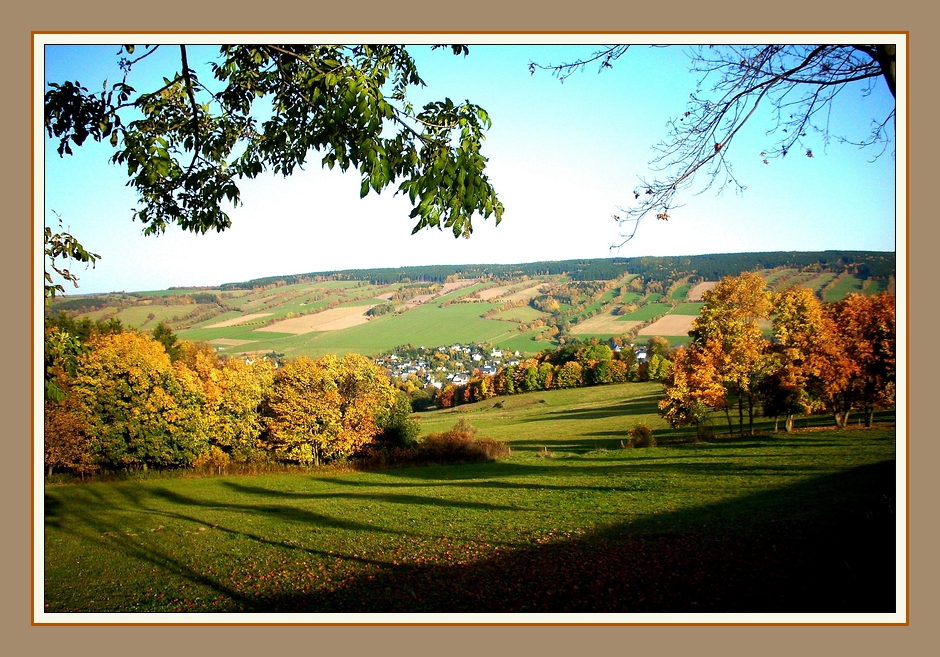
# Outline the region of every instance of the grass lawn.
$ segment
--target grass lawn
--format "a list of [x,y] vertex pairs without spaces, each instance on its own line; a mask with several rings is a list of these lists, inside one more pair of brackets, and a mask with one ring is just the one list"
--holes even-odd
[[655,384],[630,384],[520,395],[423,415],[425,432],[449,427],[459,416],[512,446],[511,456],[494,463],[392,469],[375,472],[314,470],[250,476],[158,476],[135,480],[45,486],[45,603],[47,612],[233,612],[250,611],[305,612],[889,612],[894,610],[895,490],[895,436],[892,424],[873,429],[823,430],[667,445],[648,449],[617,449],[624,428],[648,420],[661,440],[676,438],[655,415]]

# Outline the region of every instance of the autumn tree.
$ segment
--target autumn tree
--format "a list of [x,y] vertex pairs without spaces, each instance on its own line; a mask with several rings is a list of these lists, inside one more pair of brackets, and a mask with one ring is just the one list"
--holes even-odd
[[727,406],[726,391],[713,357],[716,351],[694,345],[687,350],[680,346],[673,355],[672,365],[663,382],[664,397],[658,403],[661,415],[672,427],[677,428],[691,424],[695,425],[697,438],[701,438],[701,430],[712,410],[725,410]]
[[[846,135],[835,133],[830,126],[834,98],[852,88],[862,96],[887,93],[893,100],[896,89],[896,44],[877,44],[833,45],[796,44],[699,46],[691,51],[691,72],[699,76],[699,86],[691,93],[686,109],[669,120],[666,138],[654,147],[653,178],[642,175],[632,193],[634,204],[622,209],[614,218],[621,224],[622,245],[633,237],[641,220],[649,214],[666,221],[676,207],[680,192],[700,193],[711,187],[745,189],[732,171],[730,155],[741,128],[765,114],[757,110],[769,107],[771,120],[765,129],[768,144],[759,155],[765,163],[797,151],[812,158],[817,144],[826,145],[831,139],[873,149],[876,157],[885,151],[894,139],[895,107],[884,116],[874,117],[867,135]],[[530,71],[549,70],[562,80],[591,64],[603,71],[628,54],[633,45],[605,46],[586,58],[560,64],[530,63]]]
[[274,372],[273,362],[266,358],[219,358],[214,348],[204,343],[200,344],[184,341],[179,346],[178,372],[192,372],[195,377],[201,393],[203,419],[206,426],[209,447],[219,450],[213,462],[217,465],[262,460],[268,455],[260,440],[264,426],[261,411],[262,403],[272,384]]
[[263,405],[269,444],[279,458],[298,462],[305,465],[319,465],[322,461],[347,457],[371,441],[381,430],[377,421],[395,403],[396,393],[386,374],[364,357],[351,353],[339,358],[329,355],[315,361],[305,356],[298,357],[276,371],[272,387]]
[[572,360],[560,366],[558,369],[554,384],[558,388],[572,388],[581,386],[583,383],[583,367],[578,361]]
[[896,364],[895,325],[895,301],[893,296],[884,293],[874,296],[852,294],[830,306],[830,315],[836,326],[844,346],[846,359],[851,362],[849,366],[854,373],[846,392],[850,400],[843,410],[846,416],[852,406],[859,406],[863,413],[865,425],[871,426],[875,408],[887,406],[893,403]]
[[749,272],[736,277],[725,277],[712,289],[703,294],[704,304],[690,334],[693,338],[693,347],[708,352],[727,390],[738,399],[739,430],[743,436],[744,409],[747,408],[750,432],[753,432],[753,420],[758,383],[767,366],[765,355],[768,342],[764,337],[758,321],[768,319],[771,309],[771,297],[760,274]]
[[171,362],[162,345],[148,336],[135,331],[93,336],[87,350],[78,357],[76,374],[72,387],[97,458],[103,466],[113,468],[179,467],[189,465],[207,446],[206,425],[201,413],[201,395],[196,381],[184,372],[182,377]]
[[82,475],[96,469],[87,425],[72,391],[72,381],[77,371],[78,358],[84,349],[80,340],[66,330],[51,325],[44,331],[44,463],[50,476],[56,468],[71,470]]
[[821,404],[818,393],[823,372],[823,358],[826,353],[834,354],[842,346],[835,342],[839,339],[834,326],[825,313],[823,305],[810,288],[791,288],[773,296],[773,343],[769,349],[768,375],[759,385],[763,403],[765,416],[784,416],[786,432],[792,431],[795,413],[809,413],[819,409]]

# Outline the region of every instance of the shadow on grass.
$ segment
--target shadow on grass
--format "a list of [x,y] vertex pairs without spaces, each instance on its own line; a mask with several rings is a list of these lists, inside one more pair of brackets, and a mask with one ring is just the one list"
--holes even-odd
[[[106,538],[114,550],[211,590],[224,599],[226,611],[379,613],[383,612],[596,612],[718,612],[893,612],[895,603],[895,461],[888,460],[705,506],[647,517],[573,537],[558,537],[535,546],[500,551],[498,546],[478,560],[453,564],[397,564],[370,559],[365,555],[327,553],[246,531],[213,524],[213,529],[281,549],[298,561],[308,554],[334,557],[358,563],[360,568],[331,589],[295,590],[288,584],[262,596],[232,585],[221,576],[199,571],[159,546],[114,536]],[[250,504],[204,501],[159,488],[145,491],[129,486],[121,488],[129,506],[157,516],[204,523],[198,510],[208,508],[277,516],[286,522],[360,532],[377,532],[377,528],[364,522],[344,521],[283,504]],[[664,469],[706,475],[722,470],[722,463],[675,463],[655,456],[609,466],[612,471],[664,474]],[[106,536],[114,534],[119,522],[100,520],[101,500],[92,492],[75,523],[87,524]],[[447,505],[453,502],[423,496],[342,493],[322,496]],[[240,494],[287,500],[312,496],[223,482]],[[537,475],[543,467],[508,463],[489,468],[489,476]],[[455,480],[432,485],[544,488],[537,483]],[[52,501],[47,509],[47,523],[65,524],[65,511]],[[173,511],[153,509],[152,495],[172,504]],[[598,466],[579,466],[575,460],[570,470],[598,473]]]
[[511,551],[467,565],[390,565],[351,580],[337,590],[299,594],[287,593],[268,601],[266,610],[284,612],[665,612],[770,613],[793,612],[893,612],[895,608],[895,570],[894,461],[885,461],[735,500],[620,525],[579,537]]
[[592,420],[629,415],[646,415],[659,416],[658,397],[652,396],[631,398],[620,403],[599,407],[578,408],[565,410],[550,411],[533,418],[519,420],[526,423],[543,422],[554,422],[560,420]]

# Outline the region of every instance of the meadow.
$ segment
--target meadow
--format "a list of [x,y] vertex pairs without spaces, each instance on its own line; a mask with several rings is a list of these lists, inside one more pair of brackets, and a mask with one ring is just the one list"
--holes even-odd
[[[895,607],[895,436],[892,413],[883,413],[874,429],[829,430],[827,418],[801,418],[794,434],[773,434],[767,420],[758,424],[758,435],[732,438],[722,435],[706,442],[693,442],[688,431],[669,430],[656,412],[659,384],[623,384],[518,395],[422,414],[422,435],[447,429],[462,418],[484,435],[508,442],[512,453],[496,462],[361,471],[348,467],[248,475],[197,476],[192,473],[161,473],[124,480],[45,485],[44,604],[47,612],[510,612],[892,612]],[[622,448],[629,429],[639,422],[651,426],[661,445],[654,448]]]

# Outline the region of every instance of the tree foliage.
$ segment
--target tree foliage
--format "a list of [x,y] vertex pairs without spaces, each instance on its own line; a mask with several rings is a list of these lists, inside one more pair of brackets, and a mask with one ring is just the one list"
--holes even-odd
[[[615,216],[622,230],[622,245],[633,237],[641,220],[649,214],[666,221],[677,206],[678,193],[692,189],[699,193],[711,187],[745,189],[732,170],[729,152],[742,128],[767,107],[770,111],[770,125],[766,128],[767,145],[759,155],[765,163],[797,151],[812,158],[814,144],[835,140],[877,149],[881,155],[894,139],[894,109],[872,121],[870,132],[864,136],[849,136],[833,133],[830,122],[833,99],[848,88],[855,88],[864,96],[874,93],[882,82],[893,98],[896,84],[896,48],[893,44],[849,45],[778,44],[774,45],[745,45],[699,46],[691,52],[691,71],[699,76],[699,86],[690,96],[686,109],[669,120],[667,136],[654,147],[653,177],[641,176],[633,191],[634,205],[620,209],[621,214]],[[606,70],[629,52],[629,44],[603,47],[587,58],[557,65],[530,63],[530,71],[549,70],[562,80],[591,64]],[[710,93],[702,89],[710,84]]]
[[78,357],[76,374],[72,387],[80,409],[80,417],[87,427],[98,458],[103,465],[113,468],[140,467],[168,467],[189,465],[206,447],[207,439],[205,422],[201,414],[201,398],[197,384],[188,372],[174,367],[161,344],[138,332],[129,331],[115,334],[92,336],[88,349]]
[[[188,46],[179,45],[179,67],[152,88],[137,90],[130,83],[134,66],[163,46],[147,46],[141,54],[134,45],[125,45],[117,52],[125,77],[95,93],[78,82],[49,82],[45,96],[45,127],[49,137],[57,140],[60,157],[89,140],[109,142],[114,151],[110,161],[124,167],[140,202],[133,217],[143,223],[147,234],[162,233],[171,223],[193,232],[222,231],[232,224],[225,207],[241,204],[240,180],[255,178],[267,171],[287,176],[307,164],[315,152],[324,167],[356,168],[361,176],[361,196],[393,186],[411,201],[414,232],[427,227],[450,228],[455,236],[470,236],[474,215],[502,217],[503,208],[485,172],[487,160],[481,152],[484,131],[491,125],[486,110],[469,102],[457,103],[448,98],[414,108],[408,98],[408,90],[424,86],[412,57],[402,45],[273,45],[221,45],[207,78],[190,65]],[[451,46],[453,53],[467,55],[467,47]]]
[[331,355],[315,360],[301,356],[277,370],[271,392],[263,403],[269,445],[279,457],[306,465],[319,465],[321,461],[346,457],[371,441],[381,430],[377,419],[386,416],[396,399],[396,394],[385,374],[364,357],[351,353],[339,358]]
[[54,273],[77,288],[79,279],[72,270],[70,263],[75,262],[93,266],[101,256],[88,250],[78,242],[76,238],[64,229],[61,217],[58,217],[60,232],[53,232],[52,227],[44,226],[44,294],[46,306],[50,304],[57,294],[64,294],[64,287],[60,283],[56,283],[53,278]]

